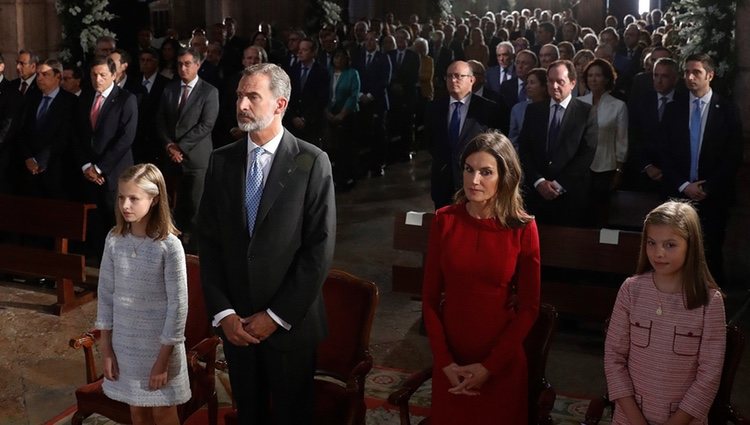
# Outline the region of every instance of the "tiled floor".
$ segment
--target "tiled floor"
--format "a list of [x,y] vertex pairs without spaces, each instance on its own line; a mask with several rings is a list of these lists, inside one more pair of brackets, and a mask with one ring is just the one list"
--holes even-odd
[[[338,216],[338,233],[334,266],[376,282],[381,289],[381,299],[372,334],[371,345],[376,364],[410,370],[420,369],[431,362],[427,339],[419,334],[420,303],[407,295],[391,292],[390,267],[394,262],[418,262],[420,258],[392,250],[392,220],[396,211],[432,211],[432,204],[429,198],[428,162],[423,152],[414,161],[389,167],[385,177],[361,180],[351,192],[337,196]],[[51,291],[5,282],[0,287],[0,419],[0,425],[40,424],[74,403],[73,389],[85,381],[82,354],[67,346],[68,339],[90,328],[95,316],[95,303],[90,303],[60,318],[40,311],[39,305],[53,303],[54,297]],[[548,365],[548,378],[559,392],[577,395],[589,394],[595,396],[604,392],[601,330],[594,325],[562,328],[555,337]],[[750,194],[742,194],[738,206],[733,213],[727,245],[727,263],[731,277],[750,286]],[[735,385],[735,402],[745,413],[750,414],[750,348],[747,349]],[[732,290],[727,300],[728,312],[736,311],[742,291]],[[750,320],[746,317],[742,325],[746,333],[750,334]]]

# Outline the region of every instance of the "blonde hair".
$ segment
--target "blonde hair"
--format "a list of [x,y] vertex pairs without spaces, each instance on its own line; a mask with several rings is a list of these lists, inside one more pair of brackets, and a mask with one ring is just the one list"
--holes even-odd
[[[180,235],[179,231],[174,225],[169,207],[165,181],[163,175],[155,165],[147,163],[132,166],[122,173],[119,179],[119,183],[132,182],[157,201],[152,206],[149,212],[146,230],[147,235],[156,240],[165,240],[169,234]],[[115,206],[115,213],[116,225],[111,233],[122,236],[131,232],[130,223],[125,221],[120,210],[119,201]]]
[[707,266],[699,217],[696,211],[691,204],[685,201],[672,200],[664,203],[649,212],[644,221],[638,265],[635,273],[639,274],[653,270],[646,252],[647,234],[649,226],[656,225],[666,225],[673,229],[678,235],[687,241],[687,248],[685,261],[682,270],[682,281],[683,303],[687,309],[694,309],[708,304],[709,300],[710,289],[719,289]]
[[[493,156],[497,163],[499,178],[497,192],[494,198],[494,213],[495,217],[503,227],[518,227],[534,219],[524,209],[520,188],[522,172],[517,154],[509,139],[501,133],[496,131],[490,131],[478,135],[467,144],[462,153],[460,163],[462,171],[467,158],[471,155],[478,152],[485,152]],[[455,194],[455,203],[460,204],[468,202],[463,187]]]

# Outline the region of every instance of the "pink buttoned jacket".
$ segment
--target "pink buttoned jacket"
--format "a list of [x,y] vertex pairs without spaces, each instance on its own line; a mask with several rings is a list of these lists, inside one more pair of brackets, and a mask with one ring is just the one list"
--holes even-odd
[[[685,309],[681,293],[674,294],[658,292],[653,282],[652,273],[648,272],[627,279],[620,288],[610,321],[605,344],[604,363],[610,401],[633,395],[649,425],[662,425],[678,408],[695,418],[690,425],[706,424],[709,410],[719,386],[726,344],[725,316],[722,294],[715,290],[711,290],[708,305],[691,310]],[[628,424],[627,419],[621,409],[615,409],[613,424]],[[661,305],[662,315],[656,314]]]

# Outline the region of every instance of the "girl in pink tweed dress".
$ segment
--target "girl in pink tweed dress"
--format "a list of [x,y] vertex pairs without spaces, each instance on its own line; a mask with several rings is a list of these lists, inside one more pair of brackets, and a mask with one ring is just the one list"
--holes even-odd
[[719,386],[725,350],[726,335],[723,296],[706,266],[699,219],[693,207],[683,202],[667,202],[652,210],[645,219],[637,274],[624,282],[619,291],[607,332],[604,363],[610,399],[616,403],[613,424],[656,425],[707,424],[707,416]]

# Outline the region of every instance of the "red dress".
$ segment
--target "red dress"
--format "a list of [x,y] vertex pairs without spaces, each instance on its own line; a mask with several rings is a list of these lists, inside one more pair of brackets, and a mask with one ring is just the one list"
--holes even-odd
[[[468,214],[465,204],[448,206],[438,210],[432,225],[423,286],[423,308],[424,318],[434,358],[431,417],[432,424],[527,424],[527,369],[523,343],[538,314],[540,279],[539,244],[536,223],[532,221],[517,228],[503,228],[493,219],[475,219]],[[489,370],[490,376],[480,390],[480,396],[453,395],[449,393],[450,384],[441,369],[454,362],[459,365],[480,363]],[[509,284],[516,269],[518,274],[517,311],[508,306]]]

